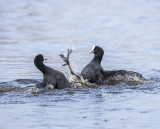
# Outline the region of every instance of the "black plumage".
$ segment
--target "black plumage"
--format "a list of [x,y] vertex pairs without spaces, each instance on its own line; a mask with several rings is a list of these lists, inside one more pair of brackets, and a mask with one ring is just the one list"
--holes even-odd
[[142,75],[136,72],[123,70],[108,71],[104,70],[103,69],[101,66],[101,61],[103,57],[104,52],[102,48],[98,46],[93,46],[92,49],[91,53],[94,53],[94,57],[84,68],[81,73],[82,77],[92,83],[101,84],[108,84],[112,85],[121,82],[125,82],[130,83],[130,82],[134,84],[142,84],[147,81]]
[[89,62],[90,63],[86,65],[82,71],[81,74],[83,78],[88,80],[89,82],[98,84],[98,85],[103,83],[103,74],[102,74],[104,71],[102,67],[101,66],[101,61],[103,57],[104,52],[102,48],[98,46],[93,46],[91,52],[89,53],[94,53],[94,58]]
[[61,89],[70,87],[70,83],[69,82],[63,73],[47,66],[43,63],[44,59],[43,55],[41,54],[40,54],[36,56],[34,60],[34,63],[38,70],[39,69],[43,74],[43,82],[41,83],[41,87],[46,87],[48,85],[53,85],[55,89]]

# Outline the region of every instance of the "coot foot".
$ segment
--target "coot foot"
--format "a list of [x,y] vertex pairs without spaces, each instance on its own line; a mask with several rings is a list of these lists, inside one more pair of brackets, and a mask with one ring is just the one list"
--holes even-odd
[[67,49],[67,57],[63,56],[65,55],[63,54],[58,55],[62,58],[65,63],[66,64],[61,65],[64,66],[68,65],[70,71],[72,75],[74,75],[79,79],[80,79],[80,75],[79,77],[75,72],[74,73],[70,64],[69,57],[72,52],[72,49]]

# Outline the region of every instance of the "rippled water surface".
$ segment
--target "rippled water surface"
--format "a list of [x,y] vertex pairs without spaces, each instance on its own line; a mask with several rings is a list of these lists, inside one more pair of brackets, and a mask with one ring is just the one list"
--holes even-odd
[[[26,129],[30,128],[41,129],[49,129],[53,128],[60,129],[120,129],[124,128],[129,129],[159,129],[160,127],[160,52],[160,0],[132,0],[128,1],[124,0],[79,0],[81,1],[70,0],[0,0],[0,78],[0,129]],[[103,68],[107,70],[120,69],[135,71],[141,73],[145,77],[149,79],[150,83],[144,85],[132,86],[121,83],[114,86],[102,86],[91,88],[75,88],[60,90],[45,90],[39,93],[34,94],[30,87],[42,81],[42,74],[35,67],[33,63],[34,57],[41,52],[49,60],[45,64],[61,71],[69,78],[70,75],[67,67],[62,67],[63,62],[58,55],[66,52],[66,48],[72,48],[73,52],[71,56],[71,63],[74,71],[81,73],[82,68],[94,57],[88,53],[93,45],[99,45],[104,49],[105,53],[102,62]],[[18,79],[31,79],[29,80],[16,80]]]

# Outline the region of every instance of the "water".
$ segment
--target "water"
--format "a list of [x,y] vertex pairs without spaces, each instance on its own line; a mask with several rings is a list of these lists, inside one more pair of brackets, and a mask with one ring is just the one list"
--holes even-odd
[[[8,82],[0,86],[0,128],[5,129],[18,128],[16,129],[40,128],[48,129],[52,128],[61,129],[83,129],[81,128],[90,129],[96,128],[105,129],[120,129],[125,128],[133,129],[137,128],[142,129],[159,129],[160,127],[160,74],[160,62],[159,58],[160,54],[160,0],[134,0],[128,1],[122,0],[118,1],[114,0],[103,0],[95,1],[83,0],[79,1],[69,0],[54,1],[48,0],[11,0],[1,0],[0,3],[0,68],[0,82]],[[66,48],[72,48],[71,61],[74,71],[80,72],[85,65],[94,57],[88,53],[93,45],[97,45],[102,46],[105,52],[102,64],[103,68],[107,70],[119,69],[132,70],[140,73],[150,80],[150,84],[134,86],[130,86],[122,83],[114,86],[101,86],[97,88],[76,88],[60,90],[48,90],[35,94],[32,93],[30,87],[41,81],[42,75],[35,67],[33,63],[34,57],[41,52],[49,60],[45,64],[61,71],[68,76],[70,75],[67,67],[62,67],[63,62],[58,55],[66,52]],[[35,79],[32,81],[28,80],[12,81],[16,79]],[[8,88],[7,92],[2,91]]]

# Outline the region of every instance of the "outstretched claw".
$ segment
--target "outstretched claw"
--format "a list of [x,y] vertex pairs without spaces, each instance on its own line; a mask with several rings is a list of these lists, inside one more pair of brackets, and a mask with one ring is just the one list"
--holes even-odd
[[72,52],[72,49],[67,49],[68,53],[67,52],[67,57],[66,57],[62,54],[58,55],[63,59],[63,61],[66,63],[61,66],[69,65],[69,57]]
[[79,76],[73,72],[73,71],[70,64],[69,57],[72,52],[72,49],[67,49],[67,53],[68,51],[67,56],[66,58],[63,54],[58,55],[61,57],[65,63],[66,64],[61,65],[64,66],[68,65],[69,68],[72,75],[74,75],[80,79],[80,76]]
[[61,65],[64,66],[69,64],[69,62],[66,57],[62,54],[58,55],[62,58],[65,63],[66,64]]

